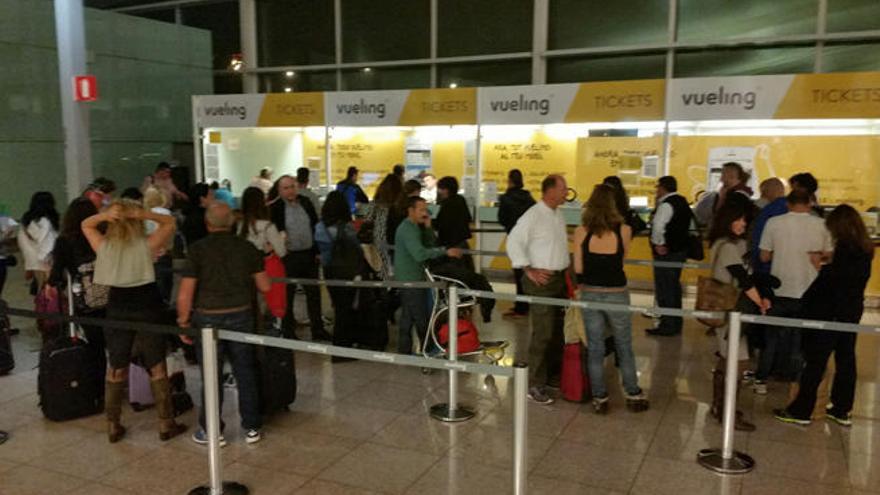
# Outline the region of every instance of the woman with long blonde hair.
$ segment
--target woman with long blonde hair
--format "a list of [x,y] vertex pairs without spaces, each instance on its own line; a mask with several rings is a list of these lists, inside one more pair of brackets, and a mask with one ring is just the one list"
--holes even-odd
[[[124,320],[159,324],[165,307],[157,286],[153,260],[163,250],[175,231],[174,217],[155,213],[145,209],[140,202],[122,199],[116,201],[104,212],[91,216],[82,222],[83,233],[96,254],[94,283],[110,286],[107,316],[111,320]],[[134,345],[136,340],[143,365],[148,369],[151,377],[150,383],[159,420],[159,438],[166,441],[184,432],[186,427],[175,422],[166,365],[166,338],[161,334],[106,327],[104,331],[109,363],[105,388],[105,411],[108,421],[108,438],[112,444],[122,439],[126,430],[120,423],[122,402]],[[158,226],[150,235],[146,233],[145,221],[155,222]],[[106,223],[106,233],[102,234],[98,227]]]
[[[578,281],[580,299],[585,302],[626,305],[630,304],[626,275],[623,269],[623,261],[629,249],[632,237],[632,231],[617,208],[614,187],[600,183],[595,188],[585,207],[581,225],[575,231],[574,266]],[[632,346],[630,313],[585,308],[583,312],[588,342],[588,367],[591,385],[594,413],[607,414],[609,399],[604,379],[605,338],[604,333],[606,325],[610,326],[614,341],[625,393],[627,407],[636,413],[648,409],[648,402],[639,386]]]

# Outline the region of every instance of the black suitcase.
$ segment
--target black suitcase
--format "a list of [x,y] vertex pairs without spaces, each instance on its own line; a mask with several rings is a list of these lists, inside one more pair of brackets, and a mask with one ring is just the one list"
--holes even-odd
[[103,400],[105,371],[102,366],[103,360],[93,348],[84,343],[65,336],[56,339],[46,344],[40,354],[38,381],[38,390],[40,398],[40,406],[46,418],[55,421],[64,421],[97,414],[103,410]]
[[[40,398],[40,406],[46,418],[53,421],[64,421],[93,415],[102,412],[104,403],[104,389],[106,361],[101,351],[83,341],[80,337],[85,334],[75,323],[69,323],[66,328],[70,331],[45,343],[39,357],[38,390]],[[74,306],[73,301],[71,277],[67,275],[68,314],[72,315]]]
[[13,369],[15,365],[13,352],[12,352],[10,336],[8,329],[0,327],[0,376],[9,374]]
[[[264,346],[259,346],[256,351],[259,369],[259,378],[261,411],[264,415],[287,409],[295,400],[297,392],[297,382],[293,350]],[[266,336],[281,337],[281,331],[271,326],[263,332]]]

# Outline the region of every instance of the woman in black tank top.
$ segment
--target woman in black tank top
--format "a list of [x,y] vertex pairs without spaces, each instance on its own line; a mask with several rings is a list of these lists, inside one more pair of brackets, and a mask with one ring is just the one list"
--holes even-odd
[[[632,231],[616,207],[613,187],[602,184],[596,186],[584,210],[582,225],[576,229],[574,264],[578,282],[580,299],[585,302],[608,304],[629,305],[630,301],[623,264],[632,236]],[[607,325],[613,336],[628,409],[637,412],[648,410],[648,402],[639,386],[632,344],[631,316],[628,311],[611,311],[586,308],[583,312],[589,346],[588,351],[588,366],[592,390],[594,411],[599,414],[606,414],[610,405],[604,378],[605,330]]]

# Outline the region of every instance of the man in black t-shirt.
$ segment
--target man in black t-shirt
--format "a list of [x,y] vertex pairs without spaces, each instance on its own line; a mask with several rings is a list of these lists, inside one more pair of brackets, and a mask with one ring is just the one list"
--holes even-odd
[[[230,208],[226,203],[215,202],[206,207],[205,220],[209,235],[189,247],[187,263],[180,286],[177,302],[178,325],[185,328],[192,325],[201,328],[207,327],[242,332],[251,332],[254,324],[252,305],[254,288],[264,293],[269,291],[271,283],[264,269],[263,254],[252,244],[230,232],[235,220]],[[239,407],[247,443],[257,443],[261,438],[262,419],[260,412],[256,357],[252,345],[228,341],[218,341],[218,373],[222,371],[224,359],[229,359],[238,385]],[[199,416],[201,428],[193,434],[193,442],[206,445],[205,412],[203,407]],[[198,361],[202,362],[201,345],[196,345]],[[223,392],[222,386],[219,390],[220,406],[222,410]],[[221,433],[221,445],[226,443]]]

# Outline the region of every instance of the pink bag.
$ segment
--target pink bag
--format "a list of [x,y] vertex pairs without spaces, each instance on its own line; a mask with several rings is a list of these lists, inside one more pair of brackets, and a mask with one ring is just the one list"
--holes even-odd
[[[50,286],[46,285],[35,295],[35,311],[39,313],[59,314],[63,314],[62,302],[57,290],[49,290]],[[45,318],[37,318],[37,327],[44,341],[52,340],[60,336],[62,325],[62,321]]]

